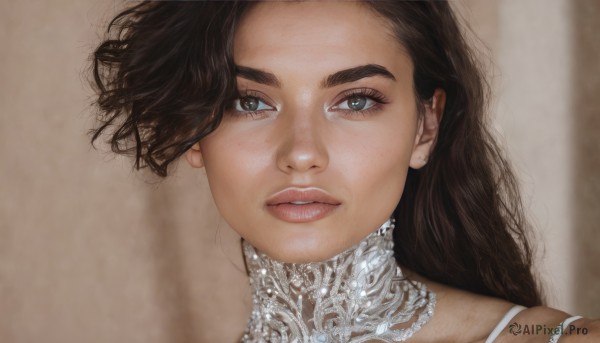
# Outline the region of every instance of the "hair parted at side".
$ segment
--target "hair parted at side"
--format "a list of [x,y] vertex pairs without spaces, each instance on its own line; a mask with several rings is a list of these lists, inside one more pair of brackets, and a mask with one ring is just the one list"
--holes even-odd
[[[427,165],[417,171],[410,168],[402,197],[394,213],[397,228],[394,232],[395,256],[399,264],[435,281],[476,293],[498,297],[524,306],[535,306],[543,303],[539,287],[532,273],[532,249],[529,243],[529,225],[524,215],[516,179],[507,161],[488,128],[486,109],[488,87],[482,72],[447,1],[400,1],[370,0],[361,3],[383,18],[412,59],[414,67],[413,82],[419,109],[430,100],[436,87],[445,89],[447,99],[436,144]],[[105,39],[93,54],[93,84],[98,94],[97,102],[99,126],[92,130],[92,143],[106,133],[113,152],[134,156],[136,169],[148,167],[159,176],[166,177],[169,166],[194,144],[217,128],[227,107],[237,93],[233,60],[233,38],[238,20],[257,2],[253,1],[196,1],[186,2],[148,1],[124,10],[110,22]]]

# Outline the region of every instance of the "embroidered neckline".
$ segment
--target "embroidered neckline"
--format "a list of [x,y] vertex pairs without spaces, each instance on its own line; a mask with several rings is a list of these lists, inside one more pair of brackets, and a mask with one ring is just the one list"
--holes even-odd
[[257,250],[247,242],[243,241],[243,250],[253,294],[253,309],[242,342],[247,343],[267,342],[272,343],[355,343],[376,340],[388,343],[406,341],[427,322],[433,314],[436,302],[436,295],[422,283],[407,279],[394,259],[392,233],[395,223],[391,218],[377,230],[369,235],[356,245],[326,261],[306,263],[282,263]]

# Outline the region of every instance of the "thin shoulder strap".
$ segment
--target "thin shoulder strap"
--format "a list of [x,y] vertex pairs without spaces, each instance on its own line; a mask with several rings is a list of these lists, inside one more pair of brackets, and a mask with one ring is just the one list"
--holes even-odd
[[564,330],[574,321],[582,318],[582,316],[571,316],[560,323],[557,327],[557,333],[551,336],[549,343],[557,343],[560,338]]
[[484,343],[493,343],[500,334],[504,328],[514,316],[525,309],[526,307],[519,305],[515,305],[510,309],[500,321],[488,337]]

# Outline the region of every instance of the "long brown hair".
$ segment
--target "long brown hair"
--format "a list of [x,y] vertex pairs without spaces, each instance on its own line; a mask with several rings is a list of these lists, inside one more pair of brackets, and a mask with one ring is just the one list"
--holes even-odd
[[414,82],[418,103],[422,104],[430,100],[436,88],[443,88],[447,94],[447,102],[440,125],[438,140],[426,166],[418,170],[410,169],[402,197],[394,213],[399,230],[394,230],[395,256],[399,263],[431,279],[472,292],[499,297],[526,306],[542,305],[539,288],[532,275],[532,250],[527,235],[530,231],[523,210],[516,179],[502,151],[489,130],[486,114],[487,97],[489,88],[471,47],[467,43],[448,2],[369,1],[373,9],[391,22],[393,32],[409,53],[414,64]]
[[[506,159],[488,128],[486,109],[488,87],[482,72],[449,4],[444,1],[392,1],[374,0],[361,3],[385,19],[390,29],[412,58],[414,69],[414,86],[418,108],[422,110],[437,87],[446,90],[447,100],[436,145],[427,165],[419,170],[410,169],[403,195],[394,213],[398,228],[394,233],[395,256],[399,264],[435,281],[473,292],[497,297],[526,306],[542,305],[540,292],[532,274],[532,250],[528,240],[529,226],[524,215],[516,180]],[[106,38],[94,52],[92,69],[93,83],[98,94],[97,102],[99,126],[92,130],[92,144],[105,132],[114,153],[134,155],[136,168],[148,167],[159,176],[167,177],[169,166],[194,144],[218,127],[224,112],[236,95],[232,45],[236,25],[243,14],[256,3],[246,1],[198,1],[194,2],[143,2],[120,13],[109,24]]]

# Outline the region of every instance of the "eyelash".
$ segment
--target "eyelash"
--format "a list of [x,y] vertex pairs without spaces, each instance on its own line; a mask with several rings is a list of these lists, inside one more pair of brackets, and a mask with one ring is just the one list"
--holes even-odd
[[249,90],[244,90],[239,92],[238,96],[233,100],[230,106],[232,113],[236,116],[240,116],[245,115],[245,117],[250,117],[254,118],[260,115],[265,110],[253,111],[247,111],[239,112],[235,110],[235,102],[248,97],[254,98],[263,103],[268,104],[267,100],[257,92]]
[[[337,102],[335,106],[337,106],[350,98],[354,96],[362,96],[375,102],[371,107],[363,110],[348,110],[344,109],[338,110],[334,110],[337,111],[346,112],[347,115],[352,117],[360,115],[364,117],[380,110],[383,105],[390,102],[378,91],[368,88],[358,88],[349,90],[343,93],[343,97],[342,100]],[[267,100],[257,92],[249,90],[245,90],[238,93],[238,97],[234,99],[230,106],[229,106],[235,116],[242,116],[254,118],[261,115],[261,113],[268,110],[248,111],[242,111],[244,112],[235,111],[235,107],[234,102],[242,99],[248,97],[254,98],[259,101],[268,104]]]
[[341,101],[337,102],[335,106],[337,106],[342,103],[349,100],[352,96],[362,96],[375,102],[371,107],[363,110],[347,110],[345,109],[336,111],[346,112],[347,115],[352,116],[356,116],[361,115],[364,117],[374,113],[381,110],[382,106],[390,102],[382,94],[374,89],[369,88],[358,88],[349,90],[343,93],[343,97]]

